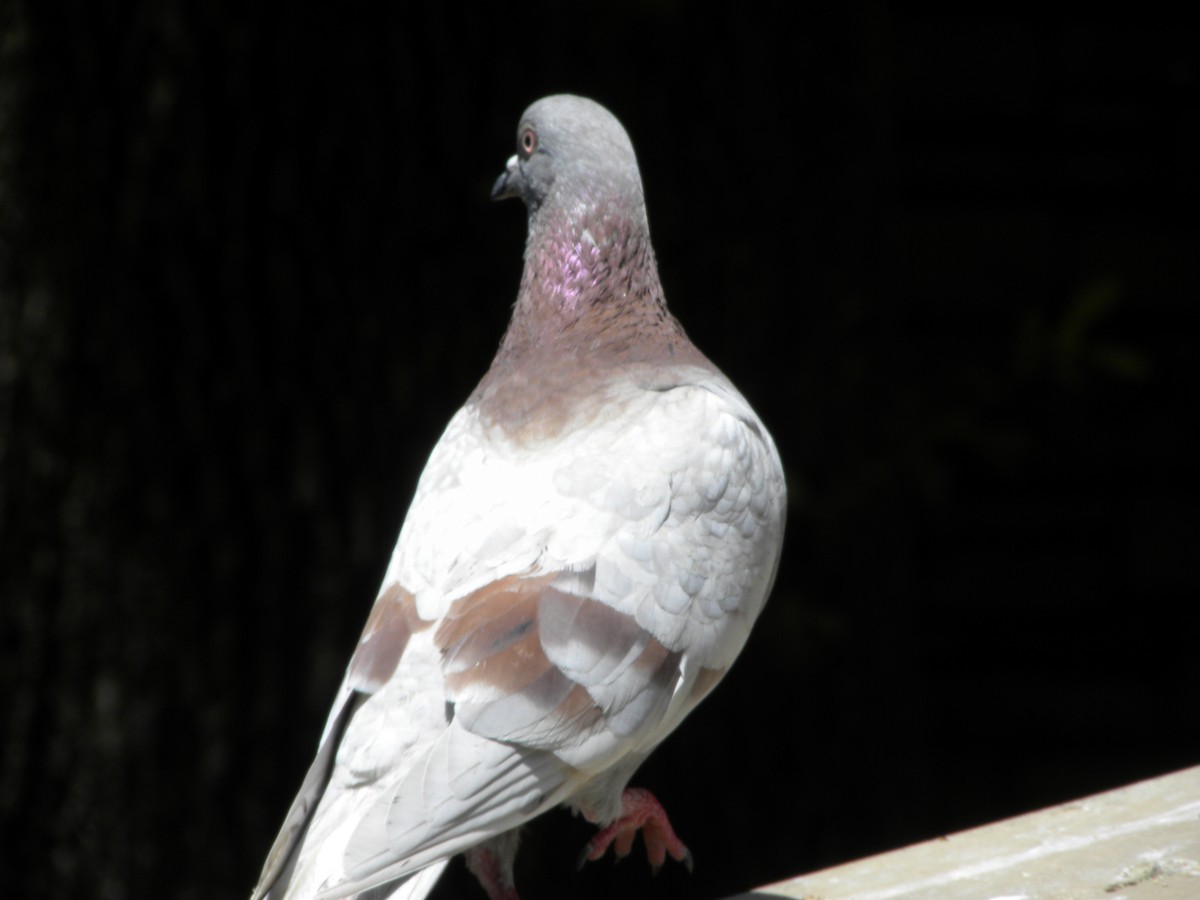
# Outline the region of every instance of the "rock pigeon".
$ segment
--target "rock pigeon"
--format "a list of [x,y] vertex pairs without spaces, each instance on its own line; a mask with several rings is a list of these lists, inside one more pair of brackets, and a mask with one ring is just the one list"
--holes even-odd
[[269,855],[253,898],[425,898],[450,858],[462,853],[491,900],[517,900],[511,869],[521,825],[563,803],[601,827],[583,858],[627,854],[640,830],[652,865],[691,858],[653,794],[626,786],[637,767],[719,681],[739,654],[772,586],[780,556],[787,498],[781,463],[769,432],[729,380],[694,346],[666,307],[650,239],[639,172],[631,142],[619,122],[601,105],[578,96],[558,95],[536,101],[520,118],[516,150],[492,191],[493,198],[521,197],[529,210],[524,269],[511,321],[489,370],[436,444],[418,485],[382,585],[333,706],[315,758]]

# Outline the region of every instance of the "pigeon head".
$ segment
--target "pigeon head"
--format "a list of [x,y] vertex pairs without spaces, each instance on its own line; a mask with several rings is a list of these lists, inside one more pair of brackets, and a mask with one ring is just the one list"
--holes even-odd
[[600,201],[623,200],[629,214],[645,219],[642,188],[633,146],[621,123],[606,109],[590,99],[571,95],[557,95],[544,98],[531,105],[522,116],[517,131],[517,151],[508,161],[505,171],[496,182],[492,192],[493,199],[519,197],[527,204],[532,221],[544,207],[573,207],[580,213]]

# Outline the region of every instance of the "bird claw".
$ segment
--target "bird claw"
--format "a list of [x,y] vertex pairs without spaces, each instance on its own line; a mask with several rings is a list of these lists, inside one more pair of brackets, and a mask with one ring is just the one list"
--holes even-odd
[[581,869],[586,862],[597,860],[603,856],[611,845],[614,851],[614,864],[630,854],[636,834],[641,830],[652,872],[657,875],[668,855],[685,864],[690,874],[694,867],[692,854],[676,835],[661,804],[649,791],[634,788],[625,790],[622,795],[621,812],[613,822],[603,828],[586,844],[577,861],[577,868]]

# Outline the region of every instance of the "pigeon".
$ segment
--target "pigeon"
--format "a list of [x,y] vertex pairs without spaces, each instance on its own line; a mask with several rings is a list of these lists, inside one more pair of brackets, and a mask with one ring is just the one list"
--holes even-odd
[[781,461],[767,429],[732,383],[697,349],[667,309],[651,244],[639,171],[631,141],[616,117],[590,98],[556,94],[533,103],[520,118],[516,150],[491,192],[494,199],[520,197],[529,213],[524,268],[512,317],[490,368],[436,443],[418,485],[381,587],[336,697],[313,762],[268,857],[252,899],[425,898],[450,859],[461,854],[491,900],[517,900],[512,866],[522,824],[561,804],[599,826],[581,861],[628,854],[640,831],[651,866],[692,859],[653,793],[626,785],[645,758],[721,680],[741,650],[775,580],[784,532],[786,490]]

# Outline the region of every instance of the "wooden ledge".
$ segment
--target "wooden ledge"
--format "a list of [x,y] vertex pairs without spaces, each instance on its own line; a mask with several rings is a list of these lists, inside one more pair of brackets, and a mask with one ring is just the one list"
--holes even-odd
[[813,900],[1110,900],[1196,900],[1200,897],[1200,766],[1089,797],[774,884],[729,900],[767,900],[789,898]]

